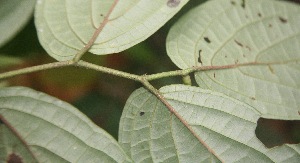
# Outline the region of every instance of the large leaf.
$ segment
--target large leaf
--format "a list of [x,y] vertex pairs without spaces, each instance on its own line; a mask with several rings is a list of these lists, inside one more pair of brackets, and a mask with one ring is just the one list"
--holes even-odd
[[97,29],[103,23],[111,8],[113,9],[112,13],[110,14],[107,22],[89,51],[95,54],[108,54],[122,51],[144,40],[159,28],[176,13],[177,13],[188,0],[119,0],[114,8],[112,7],[116,0],[74,0],[50,0],[39,0],[36,7],[35,18],[36,25],[40,42],[49,54],[57,60],[68,60],[73,58],[75,54],[83,48],[91,39]]
[[17,158],[23,162],[31,162],[33,163],[37,162],[31,154],[24,145],[20,139],[7,127],[3,124],[0,124],[0,161],[3,162],[7,161],[8,162],[14,162],[11,160],[15,160]]
[[[4,141],[11,133],[1,131],[0,136],[2,138],[0,144],[0,156],[6,155],[7,158],[13,152],[17,152],[16,155],[24,159],[29,159],[28,152],[38,162],[131,162],[131,161],[116,141],[108,134],[106,132],[95,125],[84,115],[75,108],[68,104],[45,94],[27,88],[19,87],[12,88],[6,88],[0,89],[0,114],[8,122],[4,122],[18,139],[14,141],[15,137],[11,142]],[[28,151],[19,152],[13,148],[24,145]],[[1,159],[6,159],[5,157],[1,157]],[[23,144],[19,142],[24,142]]]
[[36,0],[1,0],[0,3],[0,47],[6,43],[13,37],[17,34],[28,21],[31,18],[32,14],[35,4]]
[[300,29],[300,6],[287,2],[268,0],[253,0],[249,1],[237,0],[212,0],[194,9],[182,18],[171,30],[168,37],[167,49],[169,55],[175,64],[182,69],[195,66],[217,66],[245,64],[249,63],[249,65],[230,69],[200,72],[196,73],[196,80],[200,87],[222,92],[230,96],[243,101],[255,107],[267,118],[295,119],[299,118],[300,104]]
[[[122,115],[119,131],[119,141],[127,152],[135,162],[239,162],[299,162],[300,158],[300,145],[285,145],[270,149],[266,148],[255,135],[255,130],[258,118],[263,115],[258,110],[246,104],[229,97],[225,95],[196,87],[180,85],[174,85],[161,88],[162,94],[174,109],[179,113],[192,129],[192,132],[186,128],[156,97],[144,89],[139,89],[132,94],[127,102]],[[213,152],[209,152],[192,133],[201,138]]]

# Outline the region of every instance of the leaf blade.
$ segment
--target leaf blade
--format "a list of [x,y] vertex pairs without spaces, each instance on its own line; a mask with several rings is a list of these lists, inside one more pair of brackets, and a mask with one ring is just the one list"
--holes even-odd
[[[299,6],[286,2],[263,0],[245,1],[245,7],[241,6],[242,0],[231,1],[224,0],[220,1],[210,1],[188,13],[170,32],[168,39],[168,54],[176,65],[181,68],[186,68],[196,66],[215,66],[236,65],[248,63],[250,64],[230,69],[205,71],[195,73],[195,77],[197,82],[200,87],[217,91],[246,102],[263,112],[265,118],[280,119],[297,119],[298,117],[300,92],[299,78],[300,44],[300,38],[298,24],[300,20],[300,11]],[[179,29],[187,31],[180,33],[176,33]],[[186,29],[192,25],[195,26],[188,29]],[[196,15],[205,15],[200,17]],[[214,13],[211,11],[218,11]]]
[[[180,85],[171,85],[160,89],[161,93],[169,103],[188,123],[194,130],[197,135],[202,138],[217,155],[221,158],[223,162],[243,162],[247,161],[258,162],[284,162],[285,159],[296,160],[300,158],[300,153],[296,150],[287,152],[287,148],[299,149],[299,145],[285,145],[271,149],[267,149],[255,136],[255,129],[257,121],[261,114],[253,107],[222,94],[195,87]],[[132,94],[125,106],[121,119],[119,131],[119,141],[127,152],[132,157],[135,162],[141,162],[146,160],[145,158],[154,162],[168,162],[170,157],[176,158],[181,162],[185,162],[189,161],[196,162],[211,161],[211,159],[218,162],[219,160],[212,156],[191,133],[180,121],[168,112],[166,107],[156,98],[144,89],[139,89]],[[170,153],[170,148],[176,151]],[[143,151],[138,153],[135,151]],[[278,154],[283,151],[285,152]]]
[[25,156],[21,159],[25,162],[36,162],[35,158],[32,155],[14,134],[10,129],[3,124],[0,124],[0,150],[1,148],[0,157],[1,155],[0,159],[3,163],[4,162],[11,159],[13,156],[18,158],[21,156]]
[[[56,1],[48,1],[42,0],[37,4],[35,15],[39,39],[42,45],[51,56],[58,60],[69,60],[73,58],[75,54],[87,45],[90,40],[97,29],[103,21],[114,1],[115,0],[103,1],[98,0],[94,1],[87,1],[79,0],[74,2],[70,0],[64,1],[54,0]],[[169,7],[167,1],[149,1],[143,0],[141,1],[133,0],[118,1],[117,5],[114,7],[108,21],[89,50],[89,52],[99,55],[114,53],[122,51],[144,40],[156,31],[180,9],[189,0],[180,0],[176,7]]]
[[36,0],[21,1],[17,0],[2,0],[0,3],[0,36],[1,34],[0,41],[0,47],[7,43],[10,40],[24,27],[31,17],[34,9],[34,7]]
[[[64,160],[67,162],[95,162],[99,161],[122,162],[130,162],[130,160],[123,151],[116,141],[108,134],[95,125],[85,116],[70,105],[59,100],[39,92],[34,91],[30,89],[21,87],[17,87],[13,88],[4,88],[0,90],[0,103],[1,101],[0,113],[16,130],[28,145],[29,149],[34,153],[38,161],[52,160]],[[50,158],[47,156],[53,156]]]

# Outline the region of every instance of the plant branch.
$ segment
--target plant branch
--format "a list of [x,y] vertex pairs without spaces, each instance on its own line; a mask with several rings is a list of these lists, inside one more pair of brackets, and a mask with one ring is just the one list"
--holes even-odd
[[[125,78],[130,79],[141,82],[141,76],[133,74],[104,67],[87,62],[83,61],[76,62],[72,60],[68,61],[55,62],[46,64],[30,67],[25,68],[2,73],[0,73],[0,80],[8,78],[19,75],[26,74],[43,70],[45,70],[63,67],[72,66],[79,66],[77,67],[92,69],[97,71],[114,75]],[[249,62],[247,63],[235,64],[220,66],[206,66],[194,67],[181,70],[171,71],[154,74],[148,75],[143,75],[143,79],[149,81],[155,80],[167,77],[176,76],[185,76],[191,73],[199,71],[205,71],[214,70],[229,69],[248,66],[266,66],[291,63],[295,63],[299,62],[298,60],[294,60],[292,61],[281,62],[267,63]]]
[[142,81],[141,81],[146,88],[153,94],[166,106],[168,110],[178,118],[183,124],[198,140],[206,149],[222,162],[223,162],[222,160],[208,144],[198,135],[197,134],[194,130],[182,116],[174,109],[158,90],[149,83],[146,79],[142,79]]
[[240,67],[253,66],[263,66],[278,65],[282,64],[295,63],[299,62],[299,60],[290,60],[292,61],[278,62],[274,62],[270,63],[264,62],[250,62],[235,64],[226,65],[218,66],[201,66],[189,68],[181,70],[171,71],[153,74],[151,75],[145,75],[145,79],[149,81],[154,80],[155,80],[167,77],[176,76],[185,76],[191,73],[199,71],[222,70],[229,69],[231,69]]
[[75,63],[76,66],[84,68],[91,69],[101,72],[117,76],[133,80],[137,81],[141,81],[141,77],[140,76],[121,71],[120,71],[113,69],[97,65],[87,62],[83,61],[82,61],[77,62],[79,63]]
[[61,62],[55,62],[41,65],[30,67],[25,68],[2,73],[0,75],[0,80],[12,77],[19,75],[31,73],[40,71],[45,70],[57,68],[69,66],[73,65],[75,63],[72,61],[65,61]]
[[[69,60],[71,61],[66,61],[50,63],[42,65],[35,66],[3,73],[0,74],[0,79],[4,79],[18,75],[30,73],[45,70],[62,67],[75,66],[83,68],[92,69],[97,71],[129,79],[140,82],[164,104],[170,112],[176,116],[185,126],[198,140],[201,144],[207,148],[207,150],[220,160],[222,161],[212,148],[210,148],[208,144],[207,145],[203,139],[199,136],[197,134],[184,118],[172,107],[159,91],[150,84],[149,81],[163,78],[173,76],[185,76],[191,73],[199,71],[219,70],[224,69],[229,69],[241,67],[252,66],[268,66],[272,65],[296,63],[300,61],[299,60],[280,62],[266,63],[252,62],[237,64],[228,65],[220,66],[208,66],[194,67],[181,70],[172,71],[160,73],[149,75],[137,75],[104,67],[87,62],[83,61],[79,61]],[[3,122],[3,116],[2,119]]]
[[94,33],[92,37],[89,41],[84,47],[84,48],[79,51],[76,55],[73,60],[74,62],[78,62],[85,53],[89,50],[96,40],[99,35],[102,31],[107,23],[108,23],[109,19],[109,17],[111,14],[113,10],[117,4],[119,0],[115,0],[108,12],[106,16],[105,16],[103,21]]
[[155,80],[167,77],[176,76],[184,76],[189,74],[193,72],[194,71],[196,71],[192,68],[187,68],[189,69],[178,70],[165,72],[148,75],[145,75],[145,79],[149,81],[154,80]]
[[172,71],[159,73],[150,75],[146,75],[145,78],[145,79],[149,81],[163,78],[167,77],[176,76],[185,76],[191,73],[199,71],[217,70],[224,69],[229,69],[246,66],[259,65],[270,65],[270,63],[262,63],[251,62],[247,63],[239,64],[235,64],[220,66],[202,66],[189,68],[181,70]]

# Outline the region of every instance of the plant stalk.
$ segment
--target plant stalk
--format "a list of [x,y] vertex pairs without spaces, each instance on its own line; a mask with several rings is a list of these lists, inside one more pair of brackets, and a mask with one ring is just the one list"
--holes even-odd
[[64,61],[62,62],[56,62],[40,65],[35,66],[31,67],[23,68],[24,69],[15,70],[7,72],[1,73],[0,76],[0,80],[10,78],[19,75],[21,75],[36,72],[44,70],[52,69],[57,68],[71,66],[75,63],[72,61]]
[[79,63],[75,63],[75,67],[76,66],[84,68],[91,69],[101,72],[113,75],[120,77],[126,78],[129,79],[136,81],[141,81],[141,77],[137,75],[136,75],[121,71],[109,68],[97,65],[87,62],[83,61],[81,61],[77,62]]
[[77,62],[72,60],[68,61],[55,62],[46,64],[30,67],[25,68],[2,73],[0,73],[0,80],[16,76],[40,71],[45,70],[63,67],[71,66],[75,66],[83,68],[92,69],[97,71],[129,79],[141,82],[141,77],[144,80],[150,81],[168,77],[177,76],[185,76],[190,74],[194,72],[203,71],[220,70],[225,69],[229,69],[241,67],[252,66],[266,66],[291,63],[296,63],[300,61],[292,61],[281,63],[283,62],[266,63],[250,62],[246,63],[226,65],[220,66],[206,66],[187,68],[187,69],[171,71],[159,73],[148,75],[137,75],[105,67],[97,65],[87,62],[81,60]]

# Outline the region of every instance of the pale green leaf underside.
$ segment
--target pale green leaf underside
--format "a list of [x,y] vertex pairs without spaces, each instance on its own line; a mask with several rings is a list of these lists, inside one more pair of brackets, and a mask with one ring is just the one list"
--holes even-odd
[[[196,134],[201,137],[223,162],[297,162],[300,158],[300,145],[285,145],[270,149],[266,148],[255,136],[255,130],[258,118],[261,116],[261,113],[248,105],[222,94],[195,87],[180,85],[171,85],[160,89],[163,95],[172,106],[188,123],[193,129]],[[144,89],[139,89],[132,94],[127,102],[122,115],[119,131],[119,142],[135,162],[218,162],[220,161],[209,152],[175,116],[171,114],[163,104],[153,95]]]
[[[109,10],[114,2],[114,0],[63,0],[53,0],[49,1],[45,0],[39,0],[36,7],[35,18],[39,39],[42,45],[51,56],[60,61],[72,59],[78,51],[84,47],[89,41],[96,30],[103,21]],[[167,0],[119,0],[117,4],[109,18],[109,20],[89,51],[92,53],[100,55],[113,53],[122,51],[144,40],[152,34],[176,13],[177,13],[188,0],[175,1],[172,6]]]
[[[20,87],[0,88],[0,113],[27,143],[28,147],[35,157],[37,162],[120,162],[131,162],[128,157],[116,141],[108,134],[106,132],[95,125],[84,115],[72,106],[66,103],[42,93],[26,88]],[[1,150],[1,155],[9,150],[13,147],[6,143],[1,142],[0,147],[7,149],[5,150]],[[2,138],[4,133],[1,133]]]
[[6,43],[16,35],[28,21],[31,18],[32,14],[35,4],[36,0],[1,0],[0,3],[0,47]]
[[197,82],[200,87],[217,91],[238,99],[247,103],[260,110],[263,117],[272,118],[291,119],[295,119],[299,118],[300,96],[300,17],[300,6],[287,2],[268,0],[253,0],[245,1],[244,6],[242,0],[212,0],[194,9],[184,16],[171,30],[168,36],[167,45],[168,54],[174,63],[179,67],[183,69],[195,66],[214,66],[231,65],[245,63],[264,63],[261,66],[253,65],[224,70],[199,72],[195,74]]
[[33,157],[31,154],[22,143],[14,134],[14,133],[3,124],[0,124],[0,162],[6,162],[10,157],[16,155],[14,156],[21,157],[21,155],[23,159],[21,160],[24,162],[28,162],[33,163],[37,162]]

